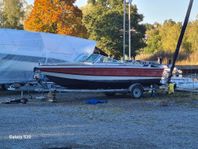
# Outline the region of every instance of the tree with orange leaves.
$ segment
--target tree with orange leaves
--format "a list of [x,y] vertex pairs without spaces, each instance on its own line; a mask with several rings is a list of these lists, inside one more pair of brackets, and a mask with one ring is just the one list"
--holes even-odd
[[33,31],[46,32],[53,33],[70,35],[74,36],[85,37],[87,33],[85,26],[82,23],[82,11],[77,7],[73,5],[76,0],[35,0],[33,9],[30,15],[24,23],[24,29],[27,30]]

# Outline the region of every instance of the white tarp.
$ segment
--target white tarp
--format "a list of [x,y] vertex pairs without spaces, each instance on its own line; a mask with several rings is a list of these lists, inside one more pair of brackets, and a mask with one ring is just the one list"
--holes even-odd
[[0,29],[0,84],[9,83],[20,82],[24,82],[32,80],[33,70],[39,63],[46,63],[44,62],[53,63],[74,62],[77,58],[82,57],[87,57],[94,52],[94,50],[96,43],[95,41],[80,38],[69,36],[60,35],[45,33],[33,32],[29,32],[21,30],[4,29]]

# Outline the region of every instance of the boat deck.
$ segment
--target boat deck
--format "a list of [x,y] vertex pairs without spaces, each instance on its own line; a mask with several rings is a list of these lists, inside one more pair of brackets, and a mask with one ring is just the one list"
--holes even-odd
[[196,74],[194,73],[198,74],[198,65],[178,65],[177,68],[181,70],[182,70],[183,74]]

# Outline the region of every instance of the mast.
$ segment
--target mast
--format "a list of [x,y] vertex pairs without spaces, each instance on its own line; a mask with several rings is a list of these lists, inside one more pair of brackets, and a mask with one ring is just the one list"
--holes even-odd
[[132,0],[129,0],[129,14],[128,15],[129,19],[128,17],[129,23],[129,59],[130,61],[132,56],[131,52],[132,54],[131,47],[131,6]]
[[171,65],[170,73],[168,78],[168,82],[169,84],[172,76],[172,74],[175,66],[176,60],[177,60],[180,49],[182,42],[186,29],[186,27],[187,27],[190,15],[193,4],[193,1],[195,0],[190,0],[188,8],[184,22],[182,28],[178,41],[175,52],[173,58],[172,67]]
[[125,55],[126,51],[125,53],[126,43],[126,0],[123,0],[124,11],[123,12],[123,59],[125,62]]

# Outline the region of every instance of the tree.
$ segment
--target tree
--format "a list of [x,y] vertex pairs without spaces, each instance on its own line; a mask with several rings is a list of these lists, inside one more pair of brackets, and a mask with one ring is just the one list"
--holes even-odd
[[186,47],[187,51],[192,52],[198,51],[198,19],[194,21],[189,23],[188,30],[187,28],[187,33],[185,37],[186,39],[186,43],[187,43],[185,47]]
[[26,21],[25,20],[24,26],[26,30],[37,31],[54,33],[70,35],[84,37],[86,36],[86,29],[82,23],[82,14],[81,10],[77,7],[73,5],[75,1],[76,0],[36,0],[32,11],[30,15]]
[[[152,54],[158,52],[162,52],[173,53],[175,50],[176,46],[179,36],[181,29],[181,23],[177,23],[171,20],[166,20],[162,25],[157,23],[152,26],[152,27],[149,25],[146,32],[146,41],[147,45],[144,49],[144,53]],[[182,48],[184,44],[184,42],[183,41]]]
[[181,25],[182,27],[181,23],[177,23],[171,20],[166,20],[162,26],[160,27],[159,32],[159,33],[161,37],[162,50],[167,51],[165,52],[170,52],[170,53],[174,52],[177,44],[178,40],[181,30]]
[[[116,57],[120,57],[122,56],[123,38],[123,9],[122,0],[90,0],[88,1],[88,5],[83,8],[83,22],[88,30],[89,38],[97,41],[98,43],[98,47],[102,49],[110,55],[115,55]],[[137,52],[137,50],[143,47],[144,45],[144,37],[145,29],[144,25],[140,25],[139,23],[143,20],[143,16],[142,15],[137,13],[137,9],[135,5],[131,9],[132,14],[132,18],[131,22],[133,30],[132,35],[132,48],[133,52],[132,55],[135,56]],[[125,48],[128,48],[128,43],[127,41],[127,47]]]
[[100,5],[106,7],[110,7],[122,4],[124,2],[121,0],[88,0],[88,4],[96,5]]
[[160,25],[158,24],[154,24],[156,25],[147,25],[146,38],[146,42],[147,46],[144,49],[144,53],[148,54],[157,52],[162,49],[161,38],[159,29]]
[[25,0],[21,0],[23,3],[23,9],[24,13],[23,22],[24,25],[24,22],[29,16],[33,8],[33,5],[31,4],[27,4],[29,3]]
[[2,13],[3,15],[3,3],[4,2],[0,1],[0,27],[3,27],[3,21],[4,19]]
[[1,27],[11,28],[22,29],[23,27],[22,23],[22,19],[24,14],[23,8],[23,4],[21,0],[4,0],[3,3],[2,9],[1,12]]

